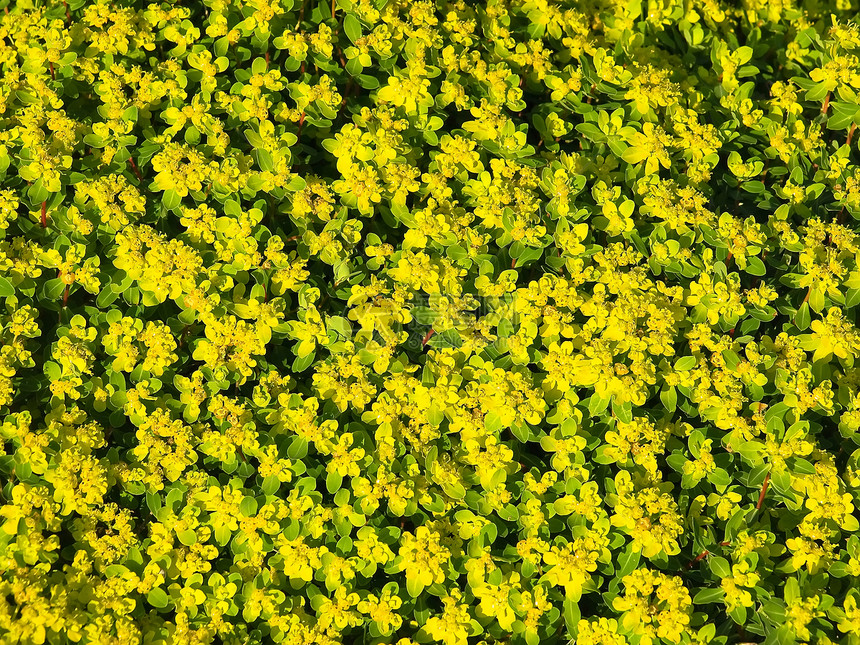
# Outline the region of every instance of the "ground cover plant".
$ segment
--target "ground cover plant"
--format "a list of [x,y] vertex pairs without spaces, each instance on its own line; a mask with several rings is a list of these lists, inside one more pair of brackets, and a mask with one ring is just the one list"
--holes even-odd
[[855,506],[860,489],[860,330],[860,164],[860,35],[856,1],[584,0],[209,0],[154,4],[75,0],[20,0],[0,15],[0,644],[201,644],[592,645],[860,643],[860,524]]

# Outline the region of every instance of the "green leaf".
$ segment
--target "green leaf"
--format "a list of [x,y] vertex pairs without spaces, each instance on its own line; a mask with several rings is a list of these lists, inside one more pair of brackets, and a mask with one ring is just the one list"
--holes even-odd
[[333,472],[329,472],[326,478],[326,488],[329,493],[333,494],[337,492],[341,487],[343,479],[341,475]]
[[169,210],[173,210],[177,208],[181,203],[181,198],[175,190],[171,189],[164,190],[162,197],[162,203],[165,208]]
[[45,282],[42,289],[42,293],[44,298],[51,301],[57,301],[65,291],[66,285],[60,278],[54,278]]
[[721,579],[731,577],[731,568],[727,560],[719,556],[711,556],[708,561],[711,571],[713,571],[716,576]]
[[613,415],[617,417],[619,421],[626,423],[631,423],[633,418],[632,411],[632,404],[629,400],[623,404],[619,405],[615,403],[613,398],[612,405],[612,409]]
[[227,528],[225,524],[216,524],[213,529],[213,534],[216,542],[221,546],[226,546],[229,542],[232,536],[232,532]]
[[860,289],[848,289],[845,295],[845,303],[844,307],[847,309],[853,308],[860,304]]
[[257,501],[253,497],[249,496],[245,496],[240,504],[240,512],[247,517],[252,517],[256,516],[258,508]]
[[280,482],[277,476],[273,475],[269,475],[263,479],[261,489],[265,495],[273,495],[279,490],[280,486]]
[[822,312],[825,306],[825,299],[824,290],[820,289],[810,289],[808,301],[809,308],[819,313]]
[[765,184],[760,181],[754,180],[752,181],[747,181],[743,182],[740,186],[745,191],[755,194],[759,194],[763,193],[766,189]]
[[197,543],[197,536],[194,530],[187,529],[177,533],[177,537],[182,544],[189,547]]
[[303,357],[298,357],[293,361],[292,368],[292,372],[299,373],[303,372],[315,362],[316,352],[313,351]]
[[169,598],[166,592],[159,587],[151,590],[147,595],[147,602],[152,606],[158,609],[163,609],[167,607],[169,603]]
[[746,273],[756,276],[762,276],[766,275],[766,268],[762,260],[756,257],[748,257],[747,262]]
[[705,588],[697,592],[693,598],[692,602],[695,604],[709,604],[721,602],[725,596],[725,591],[721,588]]
[[15,292],[14,288],[10,281],[6,278],[0,277],[0,297],[6,297],[13,296]]
[[408,593],[410,597],[415,598],[421,595],[421,594],[424,589],[424,585],[415,577],[406,577],[406,588]]
[[345,15],[343,23],[344,32],[351,42],[354,44],[362,37],[362,28],[360,22],[352,13]]
[[674,367],[675,371],[688,371],[696,367],[697,363],[696,357],[692,356],[684,356],[676,361]]
[[794,321],[796,327],[800,330],[805,330],[811,325],[811,317],[808,303],[804,301],[797,312]]
[[634,550],[631,543],[625,549],[618,558],[618,567],[615,575],[618,579],[628,575],[638,568],[639,563],[641,559],[641,550]]
[[664,407],[669,413],[673,413],[675,411],[677,404],[677,392],[674,386],[664,387],[660,393],[660,398]]

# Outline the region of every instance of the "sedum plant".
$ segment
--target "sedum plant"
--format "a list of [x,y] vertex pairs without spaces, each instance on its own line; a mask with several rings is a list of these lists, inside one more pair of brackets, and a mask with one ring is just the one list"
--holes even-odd
[[860,644],[860,393],[860,152],[860,37],[856,0],[486,0],[210,0],[151,3],[78,0],[18,0],[0,15],[0,645],[204,645],[599,645]]

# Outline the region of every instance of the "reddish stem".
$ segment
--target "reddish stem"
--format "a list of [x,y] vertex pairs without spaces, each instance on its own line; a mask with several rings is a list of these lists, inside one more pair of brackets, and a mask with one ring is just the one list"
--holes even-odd
[[422,344],[422,346],[426,346],[430,339],[435,333],[435,330],[431,329],[430,329],[427,333],[423,339]]
[[140,171],[133,158],[133,157],[129,156],[129,161],[131,165],[133,171],[136,176],[140,182],[144,182]]
[[267,50],[265,54],[266,68],[268,69],[270,65],[270,54]]
[[67,3],[66,0],[62,0],[62,3],[65,9],[67,22],[71,21],[70,11]]
[[770,472],[768,472],[764,480],[758,500],[756,507],[756,510],[760,510],[763,504],[767,491],[769,487],[770,479]]
[[55,80],[55,72],[53,62],[49,61],[49,67],[50,73],[52,80]]
[[47,222],[46,203],[44,200],[41,205],[41,226],[43,229],[47,228]]
[[67,305],[69,294],[69,286],[70,285],[66,284],[64,289],[63,300],[63,307],[64,309]]
[[831,95],[830,91],[826,96],[822,105],[821,112],[822,114],[826,114],[828,110],[831,96]]
[[846,141],[846,145],[850,146],[854,133],[856,129],[856,124],[852,123],[848,133]]
[[694,565],[710,555],[710,553],[707,549],[702,552],[696,558],[692,560],[686,565],[686,569],[691,569]]
[[303,110],[302,112],[298,123],[297,142],[300,140],[305,119],[305,113]]

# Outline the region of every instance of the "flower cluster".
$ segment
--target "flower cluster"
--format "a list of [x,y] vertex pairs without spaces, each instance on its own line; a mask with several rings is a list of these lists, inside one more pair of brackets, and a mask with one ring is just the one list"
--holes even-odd
[[860,644],[860,166],[860,32],[857,0],[676,0],[564,2],[560,0],[201,0],[197,2],[19,0],[0,16],[0,643],[139,645],[601,645]]

